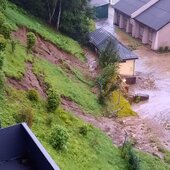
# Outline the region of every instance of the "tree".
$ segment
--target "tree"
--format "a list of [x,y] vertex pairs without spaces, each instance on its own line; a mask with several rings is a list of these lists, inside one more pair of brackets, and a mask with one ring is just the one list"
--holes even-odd
[[57,7],[58,0],[47,0],[48,13],[49,17],[49,23],[52,24],[52,21],[54,17]]
[[90,19],[92,16],[88,12],[89,8],[88,4],[88,0],[73,0],[67,1],[69,0],[63,0],[62,3],[62,10],[61,17],[60,30],[74,39],[79,41],[81,43],[85,43],[87,40],[88,34],[90,30]]
[[59,30],[60,21],[61,17],[62,5],[62,0],[59,0],[59,9],[57,21],[57,30]]
[[108,40],[108,42],[106,48],[102,51],[100,55],[99,60],[101,66],[104,67],[108,66],[110,64],[117,64],[115,63],[119,62],[120,59],[118,54],[118,50],[116,44],[113,40],[109,39],[111,40]]
[[92,16],[93,18],[92,10],[89,5],[89,0],[38,0],[9,0],[20,6],[31,13],[32,14],[46,21],[57,29],[66,34],[74,39],[79,41],[79,42],[83,43],[87,41],[88,33],[90,32],[91,20]]
[[106,47],[102,52],[99,59],[100,64],[103,68],[103,70],[99,78],[98,79],[98,83],[100,90],[99,101],[102,105],[104,102],[105,98],[109,96],[110,93],[119,88],[121,82],[119,78],[118,77],[118,71],[119,57],[116,45],[115,46],[115,42],[111,41],[109,41]]

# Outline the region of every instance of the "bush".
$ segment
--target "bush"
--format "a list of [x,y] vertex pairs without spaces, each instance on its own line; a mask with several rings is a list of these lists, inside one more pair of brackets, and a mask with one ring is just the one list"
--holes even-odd
[[32,101],[38,101],[39,96],[38,95],[37,91],[33,89],[31,90],[29,90],[27,94],[28,99]]
[[140,167],[140,162],[138,158],[133,150],[131,142],[130,143],[129,141],[125,143],[122,153],[122,157],[127,161],[129,165],[129,169],[132,170],[138,170],[142,169]]
[[0,71],[0,92],[2,92],[4,85],[4,76],[2,71]]
[[0,52],[0,69],[1,71],[3,66],[4,60],[4,56],[2,52]]
[[56,125],[52,130],[52,132],[50,136],[50,143],[53,147],[54,148],[58,150],[62,150],[67,147],[66,146],[66,145],[68,141],[69,137],[69,135],[66,129],[65,130],[62,126]]
[[16,43],[17,45],[16,41],[12,40],[11,43],[11,47],[12,53],[14,53],[16,48]]
[[60,97],[56,92],[51,89],[49,91],[48,89],[47,96],[48,94],[47,103],[47,110],[51,112],[53,112],[59,107],[60,103]]
[[5,17],[3,13],[1,11],[0,13],[0,27],[5,21]]
[[0,34],[1,34],[5,37],[3,38],[10,39],[11,29],[12,31],[11,26],[11,25],[7,23],[3,23],[1,27],[0,28]]
[[31,129],[33,122],[33,116],[32,109],[30,108],[22,108],[20,111],[15,117],[16,122],[19,123],[26,122]]
[[36,37],[34,33],[30,32],[28,32],[27,35],[27,49],[29,50],[33,48],[36,42]]
[[103,94],[101,92],[98,98],[98,103],[101,105],[105,105],[105,98]]
[[0,52],[5,50],[6,46],[6,41],[3,35],[0,34]]
[[163,47],[159,47],[159,50],[158,50],[161,54],[164,50],[164,48]]
[[167,46],[166,45],[164,51],[167,52],[169,51],[169,47]]
[[6,10],[7,6],[7,0],[0,0],[0,11],[2,11]]
[[88,128],[86,125],[84,125],[79,128],[79,133],[84,136],[87,136]]

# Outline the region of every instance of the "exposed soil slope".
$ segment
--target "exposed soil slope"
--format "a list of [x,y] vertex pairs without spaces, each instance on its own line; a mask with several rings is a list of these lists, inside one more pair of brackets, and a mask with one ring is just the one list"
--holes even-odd
[[[87,49],[85,49],[85,53],[87,57],[87,61],[89,61],[86,63],[78,59],[74,56],[63,51],[50,42],[47,41],[42,38],[38,35],[36,35],[37,37],[37,39],[35,47],[33,51],[34,53],[37,57],[41,57],[57,65],[61,65],[64,63],[66,63],[70,67],[74,65],[74,69],[75,68],[79,70],[86,76],[89,78],[95,77],[96,76],[96,72],[95,71],[97,68],[97,63],[92,56],[96,56],[91,52]],[[22,44],[26,45],[26,39],[27,39],[26,35],[28,31],[27,28],[23,27],[20,28],[12,34],[13,38],[19,40]],[[90,72],[89,70],[90,67]]]
[[42,84],[36,76],[32,71],[32,65],[31,63],[27,63],[27,65],[26,69],[27,69],[25,74],[21,80],[17,80],[12,78],[7,78],[8,83],[12,85],[17,89],[21,89],[26,90],[36,89],[42,97],[46,97],[45,90],[45,89]]

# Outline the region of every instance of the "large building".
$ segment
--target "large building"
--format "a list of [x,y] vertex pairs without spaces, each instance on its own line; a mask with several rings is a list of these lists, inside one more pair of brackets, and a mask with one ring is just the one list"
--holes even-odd
[[120,0],[119,2],[114,5],[114,12],[115,10],[114,19],[114,24],[128,33],[132,35],[132,37],[137,38],[141,40],[143,44],[149,44],[153,50],[158,50],[161,48],[169,48],[170,50],[170,40],[169,36],[170,32],[170,0]]

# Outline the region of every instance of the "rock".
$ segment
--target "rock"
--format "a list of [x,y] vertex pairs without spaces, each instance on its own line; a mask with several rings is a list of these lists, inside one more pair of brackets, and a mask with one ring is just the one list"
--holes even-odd
[[138,103],[142,101],[146,101],[149,100],[149,95],[145,94],[142,94],[138,93],[140,94],[130,95],[128,97],[129,102],[133,102]]
[[139,93],[135,95],[135,102],[137,100],[141,101],[145,101],[149,100],[149,95],[145,94],[141,94]]

